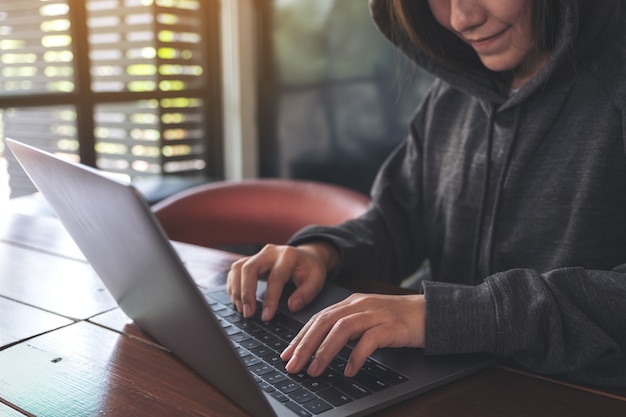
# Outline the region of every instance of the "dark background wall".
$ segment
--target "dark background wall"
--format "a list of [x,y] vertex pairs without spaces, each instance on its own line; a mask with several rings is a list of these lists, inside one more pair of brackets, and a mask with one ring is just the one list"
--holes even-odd
[[260,118],[261,175],[311,179],[340,184],[368,193],[377,169],[395,146],[405,138],[410,118],[431,81],[430,77],[411,65],[378,31],[371,20],[366,0],[270,0],[264,2],[262,13],[261,57],[262,61]]

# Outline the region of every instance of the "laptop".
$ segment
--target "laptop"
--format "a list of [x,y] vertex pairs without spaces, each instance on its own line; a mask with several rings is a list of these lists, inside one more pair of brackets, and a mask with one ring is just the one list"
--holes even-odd
[[[283,302],[276,318],[269,323],[244,318],[236,312],[223,288],[215,288],[205,293],[197,286],[146,202],[132,185],[110,178],[93,168],[61,159],[51,154],[8,138],[6,143],[35,185],[47,201],[123,311],[142,329],[245,410],[256,417],[357,416],[366,415],[479,370],[491,364],[493,359],[485,355],[424,356],[421,349],[381,349],[373,354],[361,372],[355,378],[344,378],[342,370],[351,347],[347,345],[321,377],[311,379],[304,372],[296,375],[286,373],[278,355],[297,331],[315,312],[348,296],[351,292],[330,283],[312,304],[303,311],[291,314]],[[264,285],[259,285],[258,297],[262,299]]]

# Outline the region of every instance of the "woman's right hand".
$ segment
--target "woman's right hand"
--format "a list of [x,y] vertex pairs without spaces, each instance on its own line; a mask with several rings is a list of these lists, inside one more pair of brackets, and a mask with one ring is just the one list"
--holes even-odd
[[301,309],[313,300],[323,288],[326,278],[327,272],[337,267],[339,263],[339,252],[331,244],[323,242],[316,242],[298,246],[276,245],[267,245],[255,255],[237,260],[231,267],[227,280],[227,290],[237,310],[247,317],[254,315],[256,307],[256,299],[257,281],[262,275],[267,275],[267,283],[265,296],[263,303],[262,320],[267,321],[271,320],[276,312],[281,294],[286,283],[291,279],[295,285],[296,289],[288,299],[288,306],[291,311],[297,311]]

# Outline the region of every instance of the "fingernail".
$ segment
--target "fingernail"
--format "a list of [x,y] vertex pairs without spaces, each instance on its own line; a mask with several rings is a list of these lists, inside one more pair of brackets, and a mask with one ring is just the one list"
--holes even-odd
[[240,300],[236,300],[234,303],[236,308],[239,313],[242,313],[242,304]]
[[293,310],[298,310],[302,307],[303,301],[302,303],[302,298],[298,297],[294,297],[289,299],[290,309]]
[[319,363],[317,359],[314,359],[307,369],[308,374],[312,376],[316,376],[318,375],[319,367],[320,367]]
[[354,376],[352,374],[352,372],[353,368],[351,364],[349,363],[348,363],[345,368],[344,371],[344,375],[348,377]]
[[252,313],[250,305],[248,303],[244,303],[243,306],[243,314],[245,318],[249,317],[254,313]]
[[270,315],[271,313],[269,307],[264,307],[262,313],[262,321],[270,321],[271,317]]
[[280,355],[281,359],[287,361],[291,359],[295,346],[292,342],[291,344],[290,344],[286,347]]
[[286,370],[290,373],[293,373],[294,370],[297,369],[298,361],[298,357],[294,355],[287,363],[285,366]]

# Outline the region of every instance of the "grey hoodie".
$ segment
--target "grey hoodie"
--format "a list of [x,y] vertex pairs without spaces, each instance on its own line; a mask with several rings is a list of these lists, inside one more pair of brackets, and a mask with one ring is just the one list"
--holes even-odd
[[566,375],[573,380],[605,386],[626,387],[626,30],[626,0],[616,0],[610,16],[596,16],[596,0],[561,0],[564,21],[553,54],[539,73],[516,93],[505,97],[486,79],[457,71],[425,56],[401,36],[392,34],[387,0],[370,0],[371,13],[380,30],[415,62],[438,78],[417,110],[406,140],[395,150],[382,167],[373,187],[371,209],[361,217],[334,228],[312,226],[295,235],[290,244],[319,240],[331,241],[341,252],[342,266],[332,274],[340,280],[379,280],[397,284],[429,259],[433,279],[422,284],[426,300],[426,354],[485,352],[513,359],[534,372]]

